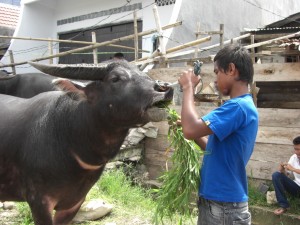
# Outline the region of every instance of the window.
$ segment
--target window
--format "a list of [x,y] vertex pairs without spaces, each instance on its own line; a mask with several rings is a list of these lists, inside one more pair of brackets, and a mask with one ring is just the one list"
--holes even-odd
[[176,0],[155,0],[155,2],[157,5],[158,6],[163,6],[168,5],[175,4]]

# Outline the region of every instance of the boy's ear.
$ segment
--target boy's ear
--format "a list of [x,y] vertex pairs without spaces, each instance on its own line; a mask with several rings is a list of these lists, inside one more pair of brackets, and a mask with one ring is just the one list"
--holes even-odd
[[228,73],[231,75],[237,75],[235,74],[239,75],[238,71],[234,63],[230,63],[228,67]]

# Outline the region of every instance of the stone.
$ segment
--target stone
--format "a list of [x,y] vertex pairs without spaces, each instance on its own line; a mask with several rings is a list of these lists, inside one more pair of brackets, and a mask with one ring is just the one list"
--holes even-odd
[[3,202],[3,209],[6,210],[11,210],[15,208],[16,207],[14,202],[6,201],[8,202]]
[[95,199],[93,200],[87,201],[83,203],[80,209],[77,214],[73,220],[75,222],[80,222],[87,221],[96,220],[106,215],[112,211],[113,206],[110,204],[105,203],[103,200],[99,199]]
[[268,204],[272,205],[270,204],[275,204],[277,203],[277,199],[276,196],[275,191],[267,191],[266,196],[267,204]]

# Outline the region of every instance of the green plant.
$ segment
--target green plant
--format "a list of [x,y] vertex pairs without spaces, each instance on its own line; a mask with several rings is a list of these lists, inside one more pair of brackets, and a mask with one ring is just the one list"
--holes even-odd
[[179,117],[175,110],[168,109],[169,116],[168,117],[169,128],[168,137],[170,141],[170,146],[167,150],[168,152],[171,148],[175,149],[170,159],[172,164],[172,168],[168,170],[159,178],[162,182],[162,185],[160,189],[156,190],[157,200],[157,206],[155,212],[155,217],[154,219],[156,224],[160,223],[166,217],[172,220],[176,214],[182,215],[179,220],[178,224],[182,224],[185,217],[186,218],[190,219],[193,215],[193,212],[191,204],[191,200],[197,191],[200,180],[200,158],[203,152],[200,148],[194,141],[186,140],[183,135],[182,127],[177,125],[177,121]]
[[29,225],[33,224],[33,221],[30,209],[27,203],[25,202],[21,202],[17,203],[17,208],[19,213],[20,223],[22,225]]

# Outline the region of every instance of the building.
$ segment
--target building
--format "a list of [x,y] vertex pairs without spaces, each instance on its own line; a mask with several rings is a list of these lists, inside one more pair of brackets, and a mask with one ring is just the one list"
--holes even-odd
[[[300,2],[295,0],[286,3],[279,0],[275,0],[273,5],[266,0],[257,1],[249,0],[231,0],[223,1],[213,0],[209,1],[177,0],[113,0],[109,1],[99,0],[80,1],[76,0],[21,0],[21,20],[13,36],[18,37],[25,37],[51,39],[63,39],[92,42],[92,32],[96,32],[96,41],[100,42],[112,40],[133,33],[133,12],[137,11],[138,31],[144,32],[156,28],[155,18],[152,7],[157,4],[159,20],[162,27],[182,20],[182,25],[165,30],[161,34],[154,33],[139,37],[139,49],[143,50],[138,57],[150,56],[153,50],[153,43],[157,35],[162,35],[163,45],[168,49],[195,40],[198,22],[200,25],[200,29],[204,31],[211,31],[218,30],[221,23],[225,26],[224,41],[240,35],[240,32],[247,28],[253,29],[258,27],[262,27],[292,14],[300,11]],[[26,63],[26,61],[44,57],[53,54],[84,46],[88,44],[74,44],[53,42],[51,46],[53,50],[49,50],[49,44],[44,41],[33,41],[13,39],[9,49],[19,54],[14,54],[14,61],[25,63],[16,67],[17,73],[36,71]],[[132,39],[113,44],[126,46],[131,48],[104,47],[98,48],[98,61],[109,59],[116,52],[123,52],[129,61],[134,59],[134,54],[132,48],[134,44]],[[71,55],[53,59],[55,63],[92,63],[92,50],[77,52]],[[211,41],[200,46],[206,46],[220,42],[218,35],[212,37]],[[11,63],[7,54],[0,62],[6,64]],[[43,62],[49,63],[48,59]]]
[[[0,1],[0,35],[3,36],[13,36],[16,27],[18,22],[20,11],[20,7],[18,6],[7,4],[2,3],[2,1]],[[7,50],[10,44],[10,39],[0,39],[0,59],[1,59]]]

